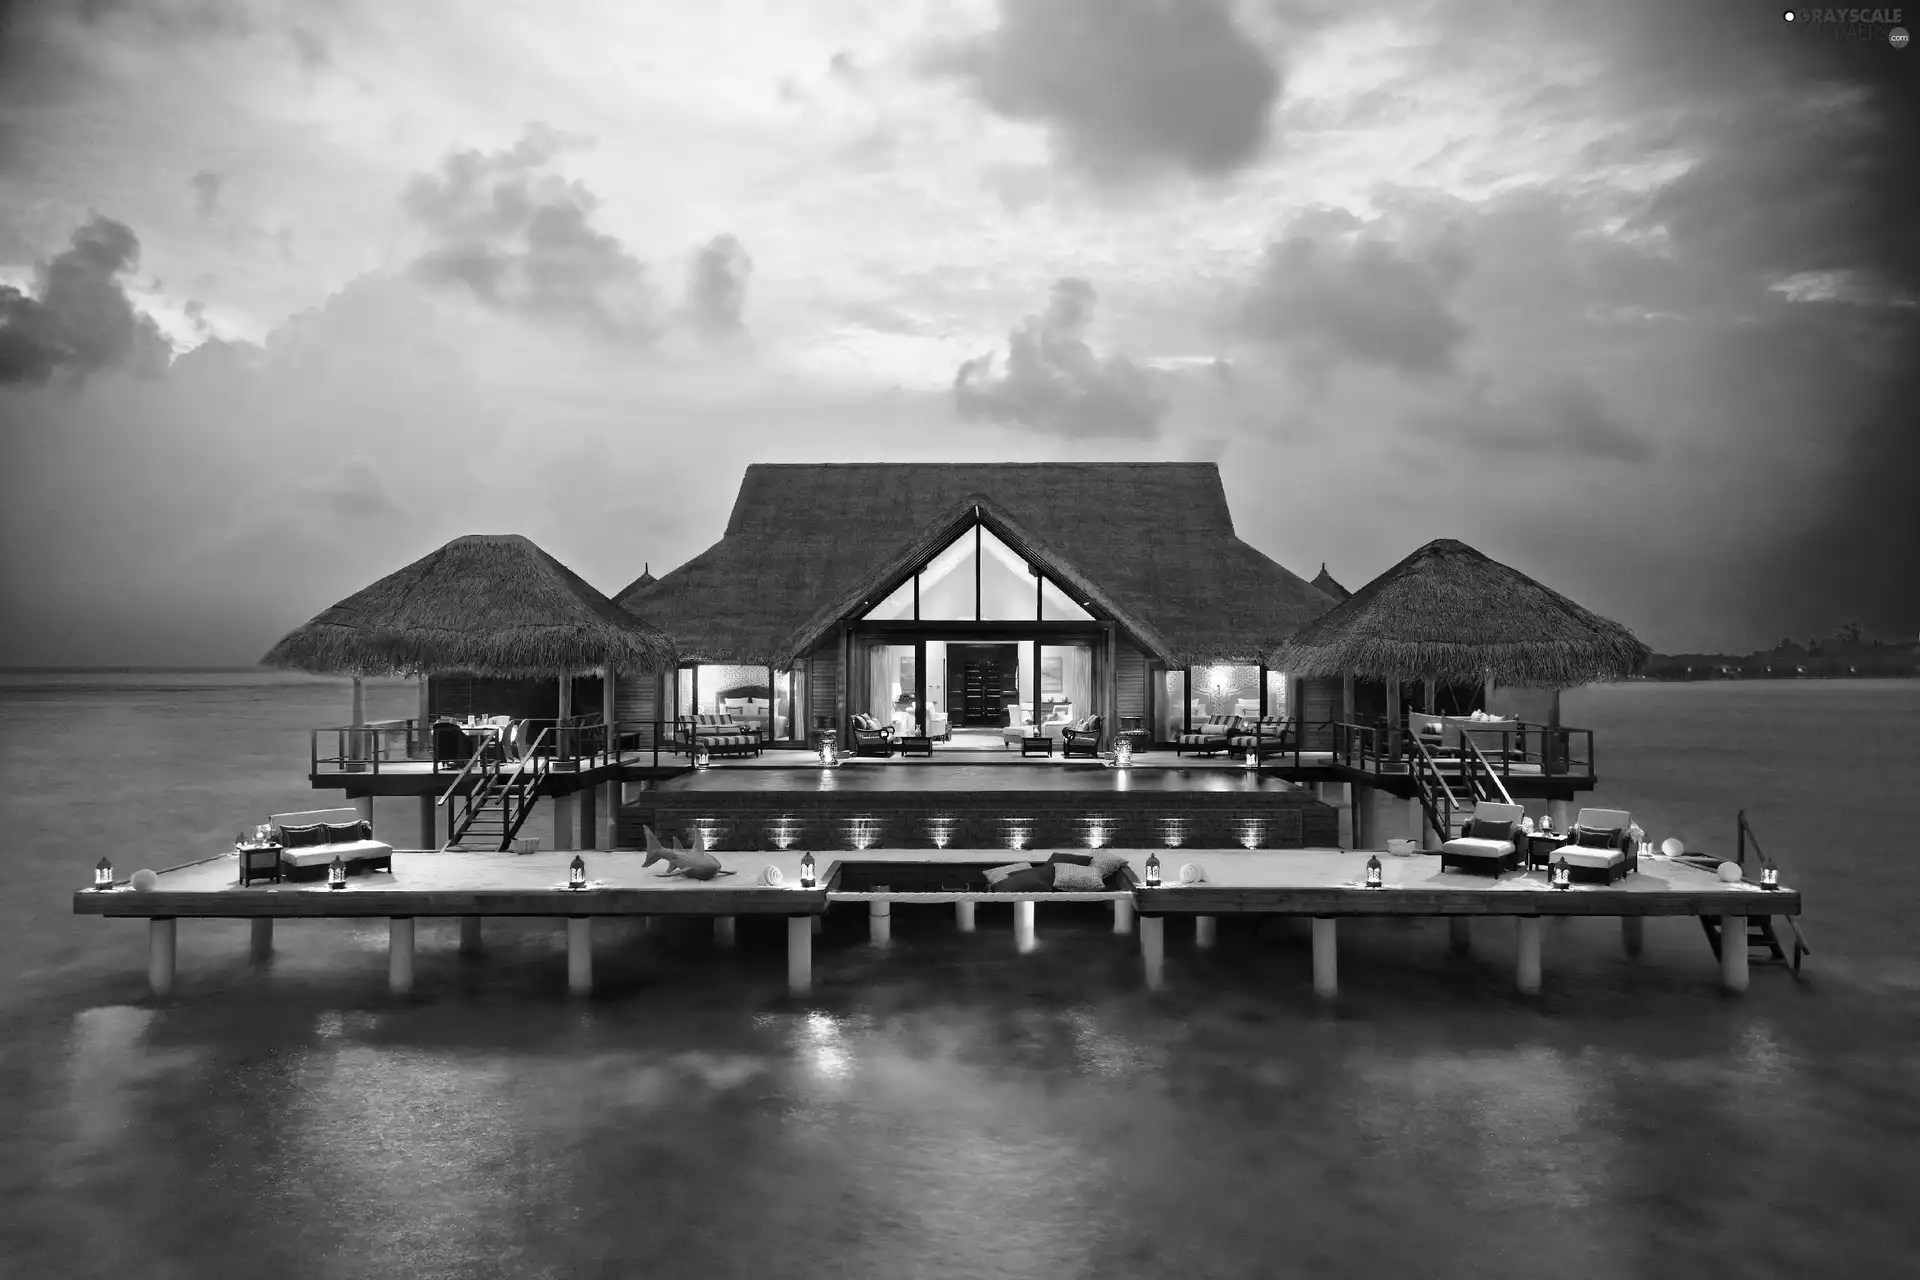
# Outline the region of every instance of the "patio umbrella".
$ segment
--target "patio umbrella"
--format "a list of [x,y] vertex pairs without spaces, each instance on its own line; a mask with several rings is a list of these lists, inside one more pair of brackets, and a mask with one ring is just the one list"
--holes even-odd
[[604,665],[616,671],[647,672],[669,669],[677,662],[674,646],[663,632],[618,606],[524,536],[468,534],[337,603],[283,638],[261,661],[266,665],[324,674],[374,675],[464,673],[500,678],[549,677],[582,673]]
[[1456,540],[1441,539],[1428,543],[1295,634],[1268,657],[1268,666],[1305,676],[1352,675],[1381,680],[1436,680],[1444,684],[1479,684],[1489,678],[1508,685],[1561,688],[1628,675],[1641,669],[1651,651],[1624,627],[1586,609],[1549,588]]

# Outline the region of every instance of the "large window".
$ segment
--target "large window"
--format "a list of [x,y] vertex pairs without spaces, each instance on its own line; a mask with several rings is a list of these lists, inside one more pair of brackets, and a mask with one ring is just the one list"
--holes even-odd
[[[971,525],[918,573],[918,619],[926,621],[1036,621],[1091,620],[1092,615],[1050,579],[1044,579],[1028,561],[987,528]],[[862,615],[870,621],[912,620],[915,616],[915,580],[910,578]]]
[[1208,715],[1231,715],[1254,716],[1258,715],[1260,696],[1258,666],[1222,665],[1195,668],[1196,718],[1199,705],[1204,703]]
[[891,724],[903,735],[915,732],[917,718],[915,647],[911,644],[861,644],[856,662],[864,661],[864,678],[855,687],[850,709],[871,714],[883,725]]
[[1040,722],[1045,726],[1065,725],[1094,712],[1092,678],[1093,648],[1087,642],[1059,645],[1043,645],[1040,652]]

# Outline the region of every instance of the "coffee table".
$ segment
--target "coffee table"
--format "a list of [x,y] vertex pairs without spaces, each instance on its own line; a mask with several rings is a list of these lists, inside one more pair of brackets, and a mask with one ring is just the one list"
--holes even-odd
[[894,744],[900,755],[922,755],[930,758],[933,753],[931,736],[907,736],[896,739]]
[[1031,755],[1042,755],[1050,758],[1053,753],[1053,739],[1045,736],[1037,737],[1023,737],[1021,743],[1021,755],[1025,757]]

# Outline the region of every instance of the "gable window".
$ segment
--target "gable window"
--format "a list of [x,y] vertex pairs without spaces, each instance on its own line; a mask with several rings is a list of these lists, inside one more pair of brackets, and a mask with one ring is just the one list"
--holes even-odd
[[917,614],[916,609],[916,578],[909,578],[885,598],[861,615],[871,621],[1038,621],[1091,621],[1094,615],[993,532],[975,522],[928,562],[917,576]]

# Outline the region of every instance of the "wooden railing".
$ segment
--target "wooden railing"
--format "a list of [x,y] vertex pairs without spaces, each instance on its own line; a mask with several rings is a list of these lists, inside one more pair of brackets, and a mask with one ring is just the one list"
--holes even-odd
[[[1511,727],[1461,728],[1461,748],[1432,757],[1437,762],[1457,763],[1471,775],[1482,770],[1488,779],[1511,778],[1513,765],[1532,765],[1548,776],[1594,777],[1594,750],[1592,730],[1520,723]],[[1333,764],[1369,773],[1403,772],[1412,767],[1415,747],[1426,750],[1418,735],[1380,722],[1371,725],[1339,722],[1334,725]]]

